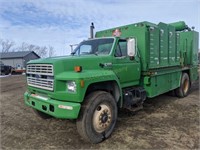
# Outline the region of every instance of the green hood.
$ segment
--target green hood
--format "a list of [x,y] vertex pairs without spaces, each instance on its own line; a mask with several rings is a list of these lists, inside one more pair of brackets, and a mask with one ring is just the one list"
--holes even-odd
[[100,56],[92,55],[88,56],[84,55],[86,56],[69,56],[55,57],[42,59],[32,60],[27,63],[30,64],[53,64],[54,68],[54,74],[58,74],[62,72],[69,71],[74,71],[74,67],[77,66],[82,66],[82,70],[84,71],[88,69],[91,70],[99,69],[101,68],[100,64],[107,63],[111,63],[112,61],[112,57],[108,55],[104,56]]

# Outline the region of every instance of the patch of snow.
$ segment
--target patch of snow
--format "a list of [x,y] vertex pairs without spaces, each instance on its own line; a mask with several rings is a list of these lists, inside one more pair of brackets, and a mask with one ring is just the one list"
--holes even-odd
[[4,78],[5,77],[12,76],[10,74],[8,75],[0,75],[0,78]]

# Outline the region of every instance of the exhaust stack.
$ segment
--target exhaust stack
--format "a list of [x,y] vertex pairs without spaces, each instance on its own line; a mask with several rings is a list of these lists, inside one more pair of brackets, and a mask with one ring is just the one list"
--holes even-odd
[[94,24],[92,21],[90,28],[90,38],[93,39],[94,37],[94,27],[95,29]]

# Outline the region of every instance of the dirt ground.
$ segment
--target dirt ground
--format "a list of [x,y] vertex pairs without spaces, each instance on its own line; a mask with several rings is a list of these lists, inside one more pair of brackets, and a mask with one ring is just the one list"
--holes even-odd
[[4,78],[0,78],[1,88],[0,110],[1,122],[1,149],[164,149],[162,148],[171,149],[200,149],[200,113],[199,90],[199,82],[196,82],[192,87],[190,95],[188,97],[181,99],[166,94],[146,101],[143,109],[135,114],[124,111],[120,111],[116,127],[110,138],[99,144],[92,144],[84,142],[77,133],[75,121],[55,119],[43,120],[37,117],[34,113],[32,109],[26,106],[23,101],[23,94],[26,89],[26,81],[25,76],[11,76]]

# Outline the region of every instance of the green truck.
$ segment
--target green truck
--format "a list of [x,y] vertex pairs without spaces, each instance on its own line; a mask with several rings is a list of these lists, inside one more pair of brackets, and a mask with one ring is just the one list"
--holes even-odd
[[[110,136],[116,124],[118,113],[118,109],[123,108],[130,110],[136,110],[142,107],[145,99],[154,97],[167,92],[174,91],[175,95],[181,98],[188,95],[193,82],[198,79],[198,33],[186,25],[184,21],[168,24],[160,22],[158,25],[148,22],[141,22],[96,32],[94,39],[92,29],[91,38],[80,43],[69,56],[41,59],[28,62],[26,70],[28,88],[24,95],[25,104],[31,107],[41,117],[45,119],[51,117],[66,119],[75,119],[78,132],[86,141],[93,143],[98,143],[104,140]],[[91,29],[95,27],[91,26]]]

